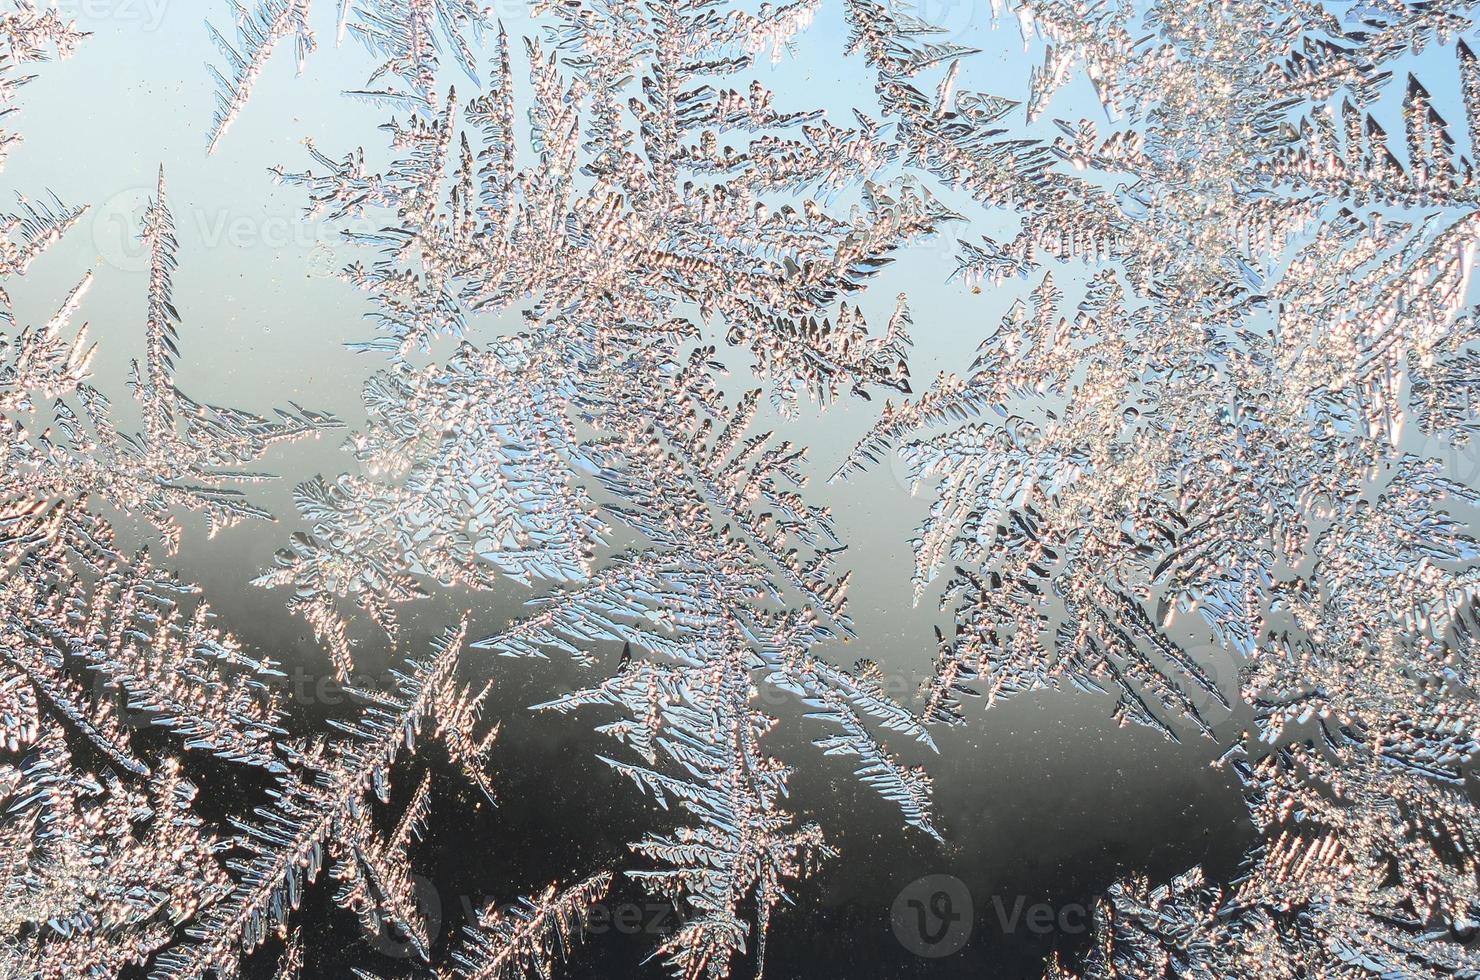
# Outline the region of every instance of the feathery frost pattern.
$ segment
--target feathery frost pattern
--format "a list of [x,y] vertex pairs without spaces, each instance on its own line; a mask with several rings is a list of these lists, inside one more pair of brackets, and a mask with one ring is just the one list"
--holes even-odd
[[[1028,277],[1038,284],[982,343],[967,373],[944,373],[916,400],[890,405],[840,468],[839,479],[896,451],[915,488],[931,487],[932,504],[914,542],[916,599],[938,596],[956,619],[925,693],[931,721],[965,724],[968,695],[994,700],[1062,684],[1109,694],[1117,719],[1221,741],[1263,838],[1238,881],[1220,887],[1195,869],[1167,884],[1128,879],[1104,898],[1085,962],[1050,961],[1047,977],[1465,976],[1477,966],[1465,939],[1476,921],[1475,808],[1463,785],[1478,743],[1472,672],[1477,545],[1465,520],[1477,491],[1447,473],[1434,448],[1465,443],[1472,435],[1474,314],[1469,289],[1475,237],[1476,73],[1467,3],[1393,3],[1351,8],[1295,3],[1009,3],[1027,37],[1042,39],[1044,59],[1012,100],[964,91],[974,51],[933,40],[931,26],[864,0],[853,0],[854,44],[877,70],[878,88],[915,160],[932,175],[1020,218],[1015,238],[961,243],[959,274],[976,282]],[[1118,129],[1105,135],[1093,120],[1058,119],[1053,140],[1014,138],[1013,115],[1032,121],[1053,111],[1055,92],[1081,71]],[[1219,684],[1204,652],[1212,642],[1240,667],[1238,690]],[[1468,131],[1456,139],[1430,93],[1446,85]],[[1084,284],[1061,289],[1050,266],[1074,258],[1090,266]],[[1404,55],[1437,48],[1423,64],[1449,73],[1420,82],[1399,65]],[[1241,740],[1220,723],[1246,717],[1254,730]],[[1383,120],[1397,117],[1403,130],[1390,141]],[[940,78],[933,103],[917,86]]]
[[[1258,840],[1231,881],[1194,866],[1163,882],[1130,873],[1097,902],[1090,944],[1044,962],[1045,980],[1480,976],[1480,819],[1471,782],[1480,741],[1480,545],[1471,529],[1480,493],[1444,460],[1475,439],[1480,343],[1471,277],[1480,230],[1480,25],[1468,0],[994,0],[978,31],[954,32],[877,0],[540,0],[516,36],[475,0],[232,0],[201,40],[215,49],[212,154],[235,125],[288,128],[252,99],[281,50],[354,64],[364,83],[341,94],[383,115],[361,148],[315,143],[271,173],[341,238],[366,325],[345,354],[378,357],[338,471],[299,481],[281,551],[252,581],[307,624],[317,663],[350,698],[343,712],[300,710],[285,697],[286,668],[169,566],[192,537],[273,519],[252,494],[283,445],[343,427],[336,417],[292,404],[266,416],[194,400],[175,381],[201,311],[176,308],[175,280],[188,274],[162,168],[138,230],[149,264],[128,411],[117,411],[94,376],[96,339],[127,345],[128,330],[88,330],[87,272],[43,324],[18,325],[11,293],[85,212],[46,193],[0,216],[0,976],[144,976],[154,980],[319,975],[313,914],[353,923],[403,977],[549,978],[585,944],[592,910],[617,888],[639,889],[680,915],[650,952],[684,980],[762,974],[777,913],[808,898],[839,853],[841,813],[791,799],[794,785],[846,769],[923,848],[949,839],[926,768],[941,734],[1003,700],[1077,690],[1115,722],[1198,744],[1239,786]],[[509,903],[482,902],[452,929],[421,900],[429,825],[496,813],[501,722],[489,708],[503,658],[558,659],[585,679],[532,705],[547,721],[598,727],[601,764],[652,819],[627,848]],[[893,696],[877,663],[856,659],[846,532],[809,481],[863,479],[892,455],[923,502],[898,591],[948,617],[917,704]],[[916,389],[913,340],[953,331],[895,264],[951,233],[944,278],[1000,303],[971,360]],[[765,65],[808,46],[814,18],[838,15],[866,95],[845,122],[804,93],[771,90]],[[0,165],[32,67],[87,40],[56,10],[12,0],[0,17]],[[841,454],[799,444],[797,421],[832,408],[861,435]],[[1015,24],[1026,51],[1013,73],[978,47]],[[415,632],[453,603],[464,611],[422,648]],[[512,591],[521,611],[494,624],[486,614]],[[814,753],[781,752],[797,726]],[[375,661],[393,664],[381,686],[364,682]],[[339,52],[315,53],[332,23]],[[1097,112],[1071,119],[1077,91]]]
[[[760,708],[759,683],[796,698],[826,731],[815,739],[823,753],[853,758],[857,777],[898,808],[905,822],[935,836],[928,777],[884,747],[881,732],[934,746],[922,723],[865,669],[857,674],[831,664],[817,647],[852,634],[831,515],[803,498],[805,451],[758,427],[765,387],[730,397],[706,325],[717,320],[727,344],[745,349],[780,415],[881,388],[908,391],[909,313],[901,298],[885,330],[874,336],[851,301],[905,243],[930,234],[949,214],[926,196],[872,179],[890,159],[871,122],[840,130],[817,112],[778,113],[764,87],[716,89],[764,49],[776,51],[812,17],[805,3],[751,13],[699,4],[642,4],[622,11],[551,7],[553,54],[528,39],[523,59],[532,93],[527,141],[515,130],[517,60],[500,30],[486,92],[462,104],[409,69],[419,50],[380,73],[411,113],[388,124],[395,162],[374,174],[360,150],[338,160],[314,148],[315,169],[277,175],[308,190],[311,214],[341,220],[395,211],[403,225],[350,237],[375,255],[346,269],[345,278],[370,293],[380,337],[355,345],[393,360],[364,390],[371,428],[348,443],[369,474],[304,484],[297,495],[312,533],[297,537],[259,584],[294,588],[292,600],[347,672],[353,655],[343,602],[352,596],[392,637],[398,604],[426,595],[434,582],[491,589],[496,575],[545,588],[524,620],[474,646],[505,656],[566,656],[593,665],[599,648],[622,649],[623,669],[599,684],[538,706],[563,713],[605,704],[625,719],[602,727],[634,755],[606,760],[663,804],[675,799],[690,822],[632,845],[652,865],[629,874],[688,913],[684,927],[659,949],[680,975],[723,977],[752,945],[759,965],[772,912],[830,850],[817,823],[801,823],[785,804],[790,769],[766,753],[763,738],[776,722]],[[524,323],[517,333],[479,347],[473,324],[495,312]],[[464,339],[451,359],[422,370],[409,365],[443,333]],[[848,187],[857,198],[852,214],[830,215],[821,200]],[[727,133],[752,134],[743,153],[716,141]],[[621,100],[630,99],[636,123],[622,119]]]
[[[100,499],[155,528],[172,547],[182,530],[174,508],[204,512],[213,527],[260,515],[230,484],[235,465],[256,460],[272,442],[310,433],[334,421],[312,412],[283,413],[279,423],[192,402],[174,386],[175,313],[170,296],[175,245],[161,183],[143,229],[151,257],[144,365],[135,371],[135,391],[147,430],[127,435],[112,425],[106,400],[86,382],[93,354],[84,329],[71,328],[90,279],[86,276],[45,325],[7,331],[0,352],[0,422],[5,460],[0,525],[4,651],[0,662],[5,758],[0,767],[5,819],[0,824],[6,883],[0,949],[19,976],[114,976],[172,942],[179,924],[230,894],[231,880],[219,857],[222,841],[195,809],[197,787],[185,773],[191,759],[207,753],[224,762],[274,773],[287,771],[276,750],[282,715],[273,687],[274,663],[247,655],[234,637],[220,629],[196,588],[155,566],[146,552],[126,553],[110,523],[89,508]],[[41,16],[27,9],[1,21],[14,58],[33,61],[48,40],[66,52],[79,35],[51,12]],[[65,220],[46,233],[55,238],[67,229]]]

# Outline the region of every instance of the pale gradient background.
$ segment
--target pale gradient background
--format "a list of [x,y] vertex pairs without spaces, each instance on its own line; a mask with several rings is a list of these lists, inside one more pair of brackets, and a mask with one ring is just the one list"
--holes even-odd
[[[301,222],[302,193],[273,185],[268,166],[305,167],[307,135],[333,157],[361,143],[379,160],[385,113],[337,94],[362,83],[372,62],[352,40],[335,50],[332,3],[318,11],[319,49],[295,79],[289,50],[280,51],[215,158],[203,152],[214,100],[204,62],[216,60],[201,18],[229,25],[226,5],[160,0],[77,0],[59,5],[94,33],[70,61],[43,66],[23,96],[18,125],[25,137],[0,178],[7,188],[93,206],[89,217],[12,289],[20,323],[43,321],[87,268],[97,276],[83,311],[100,346],[94,379],[128,419],[127,362],[141,354],[146,270],[133,235],[160,163],[166,167],[180,245],[175,302],[182,316],[179,382],[194,397],[264,413],[290,399],[361,425],[360,383],[382,363],[341,346],[370,335],[364,296],[327,274],[349,256],[329,226]],[[770,978],[1027,977],[1049,947],[1072,948],[1076,936],[1003,933],[990,903],[1085,902],[1121,875],[1139,871],[1161,879],[1200,861],[1227,878],[1250,839],[1232,774],[1209,767],[1219,748],[1189,731],[1182,744],[1110,723],[1111,699],[1063,692],[1026,696],[972,716],[969,727],[937,733],[942,754],[931,761],[945,848],[899,826],[892,809],[852,781],[846,764],[811,751],[793,708],[782,703],[775,750],[797,766],[794,800],[800,812],[829,826],[842,855],[798,891],[798,906],[778,916],[769,943]],[[440,798],[424,854],[448,930],[462,922],[461,896],[512,895],[629,859],[623,844],[666,819],[596,760],[595,716],[535,717],[523,707],[584,680],[565,664],[493,660],[480,667],[499,680],[489,716],[504,720],[497,762],[502,807],[476,812]],[[812,446],[813,492],[833,505],[855,577],[851,595],[859,639],[828,651],[839,662],[876,658],[901,692],[910,694],[929,671],[933,625],[949,626],[932,597],[911,606],[909,539],[929,500],[909,496],[888,464],[832,488],[822,483],[882,404],[851,401],[782,425],[788,439]],[[298,524],[288,494],[294,482],[354,466],[334,435],[275,453],[262,465],[282,478],[250,492],[279,516],[279,523],[238,526],[206,542],[202,522],[188,518],[181,574],[202,583],[224,624],[303,679],[295,711],[300,722],[348,710],[313,695],[323,663],[305,626],[285,613],[282,595],[247,587]],[[948,280],[955,237],[1011,234],[1015,219],[946,197],[973,221],[917,249],[880,277],[865,305],[881,327],[898,291],[909,290],[916,326],[912,367],[918,391],[942,368],[961,368],[1024,285],[973,290]],[[816,22],[781,63],[760,67],[782,110],[822,103],[841,124],[854,104],[876,114],[869,74],[859,59],[845,59],[841,3],[827,0]],[[889,907],[900,887],[934,872],[963,878],[976,901],[975,932],[962,952],[941,961],[915,957],[890,932]],[[962,87],[1022,98],[1039,43],[1027,53],[1014,23],[990,31],[989,5],[936,0],[922,12],[986,51],[963,71]],[[357,940],[351,918],[338,912],[311,915],[311,976],[347,976],[350,963],[397,977],[405,967]],[[526,591],[511,585],[493,595],[439,597],[407,612],[406,649],[415,653],[464,603],[475,608],[475,636],[488,635],[515,613]],[[659,964],[639,965],[654,937],[596,936],[573,975],[659,977]],[[1061,92],[1038,130],[1048,136],[1051,116],[1104,118],[1083,81]],[[375,672],[391,659],[385,643],[365,629],[362,666]],[[521,4],[498,9],[513,38],[533,30]],[[1053,270],[1072,301],[1082,268]],[[640,891],[623,884],[616,901],[641,900]],[[328,890],[320,886],[308,904],[328,906]],[[1212,655],[1229,691],[1227,662]],[[1225,740],[1242,726],[1224,719]]]

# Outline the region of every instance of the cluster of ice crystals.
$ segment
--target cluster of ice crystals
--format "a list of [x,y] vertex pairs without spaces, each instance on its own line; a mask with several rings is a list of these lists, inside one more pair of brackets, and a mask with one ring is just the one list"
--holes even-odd
[[[1480,737],[1476,541],[1467,525],[1480,497],[1438,458],[1473,437],[1480,356],[1472,291],[1480,98],[1470,1],[1318,3],[1307,0],[993,0],[993,17],[1015,21],[1036,64],[1004,79],[973,46],[895,4],[844,0],[849,49],[875,84],[848,124],[760,81],[757,60],[789,51],[822,5],[679,0],[550,0],[520,46],[472,0],[344,0],[332,12],[371,57],[358,97],[390,114],[371,149],[309,150],[309,170],[274,170],[361,251],[343,277],[363,293],[375,335],[351,346],[387,361],[363,388],[366,424],[345,443],[356,469],[303,482],[294,493],[303,526],[257,580],[310,623],[326,665],[349,684],[366,635],[401,643],[401,607],[449,589],[491,595],[506,579],[532,591],[523,616],[470,643],[465,618],[328,730],[295,730],[267,661],[219,624],[197,590],[120,540],[98,503],[156,532],[173,554],[194,512],[214,531],[267,515],[242,492],[274,445],[340,425],[296,404],[270,418],[194,401],[175,386],[177,242],[162,175],[140,231],[150,259],[141,358],[130,379],[143,429],[126,433],[90,379],[93,347],[78,327],[88,276],[41,326],[0,325],[0,952],[26,976],[110,975],[142,964],[153,978],[233,977],[264,943],[279,948],[278,976],[294,977],[310,957],[295,914],[308,899],[326,898],[446,977],[550,976],[619,870],[683,914],[656,951],[678,976],[719,980],[763,959],[770,921],[833,849],[827,813],[809,821],[787,799],[797,769],[772,755],[771,692],[793,699],[821,754],[844,757],[909,827],[939,839],[930,778],[901,754],[935,749],[929,725],[969,724],[968,697],[996,700],[1066,686],[1109,696],[1115,720],[1206,739],[1242,785],[1260,840],[1236,881],[1126,879],[1100,902],[1088,952],[1046,963],[1046,977],[1441,977],[1479,974],[1480,823],[1469,778]],[[666,820],[586,879],[479,912],[460,937],[441,938],[416,901],[414,871],[438,764],[493,800],[488,690],[462,678],[493,656],[567,657],[594,674],[586,686],[535,706],[564,715],[603,714],[612,768],[663,805]],[[809,455],[786,426],[839,400],[891,395],[835,475],[841,480],[897,451],[912,484],[932,496],[914,541],[913,597],[939,599],[954,619],[917,710],[889,696],[874,664],[839,667],[833,654],[853,633],[838,525],[808,493]],[[949,226],[962,231],[956,275],[991,288],[1028,283],[965,367],[911,390],[911,334],[944,327],[915,321],[907,292],[872,326],[891,261]],[[209,145],[215,150],[281,43],[314,51],[310,0],[232,1]],[[0,19],[0,109],[12,110],[21,66],[83,39],[59,14],[17,2]],[[82,210],[21,200],[0,241],[6,289]],[[239,766],[269,787],[221,824],[200,816],[192,774]],[[1105,118],[1057,117],[1082,78]],[[725,381],[726,360],[749,362],[759,386],[738,392]],[[997,210],[1009,232],[985,236],[965,218]],[[1238,664],[1238,684],[1221,682],[1209,650]]]
[[[1049,964],[1048,976],[1450,976],[1474,972],[1477,813],[1466,784],[1480,729],[1474,693],[1475,488],[1455,479],[1436,456],[1469,439],[1474,423],[1474,142],[1479,111],[1469,3],[1007,3],[1044,56],[1019,98],[1028,123],[1052,113],[1057,89],[1082,70],[1117,129],[1107,135],[1091,120],[1059,119],[1054,140],[1012,139],[1015,104],[956,91],[974,52],[932,42],[930,26],[863,0],[855,0],[855,43],[878,69],[879,92],[930,173],[1020,217],[1015,238],[963,244],[960,272],[973,279],[1034,278],[1038,285],[983,342],[968,372],[943,374],[916,400],[887,407],[839,475],[897,450],[915,486],[935,485],[933,503],[915,541],[917,597],[949,570],[942,598],[957,620],[927,690],[929,718],[963,724],[965,696],[999,698],[1063,684],[1110,693],[1117,717],[1177,736],[1188,726],[1221,743],[1264,837],[1238,882],[1220,889],[1195,870],[1167,885],[1128,880],[1107,895],[1087,962]],[[1069,302],[1045,266],[1075,257],[1091,267]],[[1208,670],[1208,643],[1220,645],[1241,669],[1236,690]],[[1436,107],[1440,85],[1464,117],[1458,139]],[[942,79],[934,103],[917,89],[932,73]],[[1432,77],[1421,82],[1406,71],[1415,54]]]

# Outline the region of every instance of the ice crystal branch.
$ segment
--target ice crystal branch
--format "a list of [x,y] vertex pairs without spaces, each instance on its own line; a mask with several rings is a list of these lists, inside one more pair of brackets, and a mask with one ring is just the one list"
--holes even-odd
[[[391,692],[355,691],[366,705],[355,720],[337,723],[343,738],[290,738],[275,665],[221,628],[197,589],[157,565],[146,549],[127,554],[99,504],[157,528],[172,553],[184,532],[180,512],[204,513],[212,531],[243,518],[268,516],[230,484],[265,476],[239,471],[278,444],[339,425],[329,416],[295,407],[270,419],[194,401],[175,384],[182,320],[173,298],[178,244],[162,171],[141,230],[149,261],[142,358],[130,378],[143,425],[132,434],[117,427],[108,400],[88,382],[94,349],[86,328],[72,328],[92,277],[84,277],[49,322],[0,332],[0,636],[0,973],[60,979],[78,976],[235,977],[272,930],[285,941],[274,975],[289,980],[305,970],[303,938],[290,919],[327,858],[338,887],[331,898],[372,932],[402,935],[417,958],[430,962],[435,938],[415,898],[412,856],[432,798],[429,773],[399,809],[391,807],[391,769],[414,755],[423,729],[445,748],[446,761],[492,800],[488,759],[498,727],[481,721],[489,687],[469,688],[453,674],[467,627],[445,633],[428,660],[394,673]],[[537,897],[512,929],[491,921],[469,937],[470,956],[547,976],[610,875],[599,876],[566,892]],[[223,98],[212,145],[237,114],[271,47],[290,33],[307,42],[306,5],[273,6],[270,19],[241,22],[243,52],[224,43],[235,78]],[[0,274],[18,274],[82,212],[22,201],[22,211],[5,218]],[[0,20],[10,67],[40,58],[46,43],[66,52],[79,35],[27,7]],[[271,786],[269,803],[252,808],[252,776],[229,788],[225,820],[202,818],[191,771],[214,778],[220,765],[251,768]],[[392,404],[398,396],[387,374],[386,418],[375,436],[388,464],[406,455],[402,439],[416,439]],[[466,472],[492,481],[540,448],[536,445],[466,461]],[[491,516],[487,533],[507,542],[511,517]],[[456,562],[463,549],[452,548],[425,563],[438,572]],[[531,569],[541,563],[533,554],[510,562]],[[16,80],[6,77],[3,98],[8,104]],[[390,827],[380,821],[386,809],[398,809]]]
[[[358,90],[348,94],[426,112],[435,109],[437,70],[445,50],[450,53],[459,66],[476,79],[473,47],[489,14],[473,0],[338,0],[336,40],[341,43],[348,32],[381,61],[367,84],[395,81],[383,88]],[[244,110],[275,48],[290,39],[293,43],[298,74],[302,74],[307,57],[316,49],[316,37],[310,26],[310,14],[329,3],[314,4],[313,0],[251,0],[250,8],[238,0],[227,0],[236,32],[234,42],[207,21],[208,36],[226,62],[226,70],[210,67],[215,84],[217,104],[208,139],[208,153],[215,153],[228,130]]]
[[[304,485],[299,501],[311,525],[260,583],[285,587],[347,671],[348,631],[338,600],[351,597],[392,633],[396,604],[418,597],[433,580],[488,589],[497,575],[556,589],[534,600],[528,617],[476,646],[512,656],[563,654],[592,665],[598,644],[623,647],[625,668],[601,683],[543,706],[560,712],[605,703],[623,718],[604,728],[643,760],[610,763],[661,799],[678,798],[692,824],[633,846],[660,869],[637,872],[644,884],[692,913],[662,953],[681,974],[722,978],[752,941],[760,954],[772,912],[828,850],[818,825],[798,822],[783,804],[789,770],[767,754],[762,739],[776,722],[758,708],[758,682],[796,696],[828,731],[815,743],[826,754],[854,758],[857,777],[899,808],[905,822],[935,835],[928,777],[883,747],[879,729],[934,747],[919,720],[868,676],[834,667],[816,647],[851,633],[831,516],[803,496],[805,452],[759,426],[763,389],[726,396],[713,339],[746,349],[780,414],[883,388],[908,393],[909,310],[901,297],[885,330],[868,332],[859,296],[899,250],[955,216],[916,187],[883,179],[896,151],[867,116],[843,129],[814,109],[787,110],[761,83],[738,80],[761,51],[778,52],[812,18],[812,4],[716,9],[711,4],[654,2],[615,8],[550,5],[548,45],[526,38],[527,87],[515,83],[520,61],[500,30],[483,95],[438,98],[421,48],[382,73],[412,112],[388,124],[394,158],[377,172],[361,150],[338,159],[313,149],[313,170],[276,175],[307,190],[311,212],[336,220],[394,213],[396,223],[346,237],[375,256],[347,267],[344,278],[369,293],[381,338],[355,346],[390,354],[394,366],[365,389],[372,427],[349,443],[370,474]],[[448,361],[417,371],[407,363],[444,333],[468,339]],[[496,313],[521,319],[523,328],[479,348],[474,325]],[[856,202],[850,214],[829,211],[828,199],[846,191]],[[523,142],[514,121],[522,108],[530,123]],[[638,539],[602,558],[608,542]]]
[[521,898],[508,909],[490,905],[478,913],[475,922],[464,928],[464,946],[452,955],[458,971],[448,975],[475,980],[520,980],[533,976],[549,976],[552,965],[565,959],[570,949],[583,939],[590,908],[603,898],[611,882],[611,873],[601,873],[563,889],[553,882],[534,898]]
[[[751,37],[767,28],[793,30],[801,8],[775,10],[763,24],[738,11],[713,24],[697,12],[657,9],[634,26],[590,22],[561,7],[555,37],[583,78],[572,82],[535,41],[527,44],[532,97],[529,149],[537,165],[521,169],[513,125],[513,59],[501,34],[489,92],[462,109],[453,97],[439,111],[391,125],[399,158],[381,174],[369,172],[358,153],[336,162],[316,151],[321,170],[277,175],[309,188],[315,210],[336,218],[390,207],[407,218],[405,226],[354,238],[382,252],[375,265],[348,268],[349,279],[375,295],[383,341],[368,345],[405,354],[442,333],[463,334],[467,312],[515,308],[573,332],[581,320],[602,325],[600,340],[626,334],[649,343],[691,336],[700,326],[674,314],[679,305],[696,306],[702,318],[720,317],[728,342],[750,346],[760,371],[775,380],[778,404],[792,411],[798,389],[827,402],[846,386],[861,393],[876,385],[907,390],[905,317],[898,316],[885,336],[868,338],[858,309],[841,301],[863,287],[904,243],[930,233],[951,215],[931,199],[868,182],[888,158],[871,125],[841,131],[814,114],[762,114],[738,126],[736,100],[764,106],[772,96],[758,87],[745,96],[695,83],[679,104],[679,65],[698,58],[718,79],[745,69]],[[827,214],[815,197],[843,185],[862,185],[861,208],[846,219]],[[628,91],[642,109],[636,133],[615,129],[615,100]],[[715,145],[721,134],[758,130],[743,152]],[[660,51],[670,67],[642,68],[649,51]],[[762,196],[786,191],[791,201],[774,208]],[[414,247],[418,271],[402,265]],[[595,185],[577,181],[578,171],[588,171]]]
[[250,10],[238,0],[227,0],[238,37],[234,43],[208,22],[206,26],[212,41],[226,61],[226,72],[210,67],[217,87],[217,103],[208,138],[208,152],[214,153],[227,131],[243,110],[276,45],[291,38],[294,44],[298,71],[302,71],[305,59],[315,46],[315,39],[308,23],[310,0],[258,0]]
[[[973,52],[932,41],[932,26],[868,3],[851,4],[856,46],[879,71],[879,89],[925,170],[1021,217],[1017,238],[964,246],[963,272],[981,280],[1028,274],[1046,257],[1079,257],[1096,267],[1072,306],[1047,274],[982,343],[968,372],[943,374],[918,400],[888,407],[840,468],[840,478],[897,450],[915,487],[937,485],[914,545],[917,598],[950,569],[942,600],[956,615],[927,695],[932,719],[961,724],[964,694],[997,698],[1063,684],[1111,693],[1117,716],[1176,735],[1184,725],[1226,741],[1215,725],[1231,694],[1195,652],[1213,640],[1233,655],[1256,738],[1232,747],[1263,842],[1233,886],[1210,885],[1196,869],[1162,887],[1134,878],[1113,888],[1097,915],[1097,942],[1079,968],[1052,961],[1047,976],[1447,976],[1475,969],[1463,939],[1474,923],[1473,803],[1461,788],[1477,745],[1472,670],[1477,545],[1465,521],[1476,492],[1444,471],[1434,447],[1467,440],[1475,422],[1466,371],[1473,360],[1473,157],[1440,114],[1431,84],[1392,70],[1403,53],[1454,44],[1425,65],[1446,66],[1473,135],[1475,55],[1455,38],[1471,28],[1468,3],[1395,3],[1348,16],[1309,4],[1082,4],[1025,0],[1008,5],[1044,54],[1021,103],[961,93]],[[1053,141],[1004,123],[1020,104],[1031,125],[1080,70],[1119,129],[1107,136],[1088,120],[1057,120]],[[933,103],[914,86],[932,75],[941,79]]]
[[[280,778],[270,806],[259,808],[253,821],[234,819],[241,856],[231,863],[238,876],[231,892],[185,929],[189,939],[158,957],[150,978],[164,980],[200,977],[208,971],[234,977],[242,956],[256,950],[272,928],[283,928],[320,872],[327,852],[334,862],[333,876],[341,882],[333,901],[357,914],[366,927],[377,931],[389,925],[406,935],[415,954],[426,961],[431,946],[415,897],[405,855],[416,829],[426,815],[428,784],[424,781],[408,803],[395,829],[384,835],[373,825],[369,809],[372,798],[389,803],[391,768],[414,749],[421,728],[447,708],[458,712],[462,693],[452,682],[465,637],[466,625],[443,632],[426,661],[413,661],[395,675],[395,691],[369,697],[358,719],[341,726],[347,738],[315,742],[289,753],[291,771]],[[472,738],[465,711],[456,718],[461,738]]]
[[269,516],[225,482],[263,478],[255,474],[233,474],[233,468],[260,459],[275,443],[302,438],[340,424],[330,416],[293,406],[270,420],[241,410],[201,404],[180,391],[174,383],[178,315],[171,296],[176,244],[161,173],[158,192],[146,212],[143,240],[150,253],[150,275],[145,322],[145,361],[133,368],[133,390],[144,416],[145,430],[137,434],[121,433],[113,423],[108,400],[84,379],[89,357],[84,328],[69,342],[65,337],[92,277],[86,277],[43,328],[23,331],[1,350],[9,360],[0,370],[7,413],[0,422],[4,427],[7,492],[34,499],[97,497],[156,526],[172,549],[181,529],[172,509],[180,507],[205,514],[213,532],[244,519]]
[[[17,111],[19,89],[35,76],[15,74],[22,67],[49,60],[53,51],[59,59],[68,57],[86,36],[56,10],[41,11],[29,0],[13,0],[9,9],[0,13],[0,113],[8,117]],[[85,208],[67,206],[53,196],[44,201],[33,201],[19,194],[15,211],[0,214],[0,278],[24,274],[35,259],[82,218]],[[0,169],[22,136],[7,129],[0,129]],[[9,323],[11,298],[0,285],[0,320]]]

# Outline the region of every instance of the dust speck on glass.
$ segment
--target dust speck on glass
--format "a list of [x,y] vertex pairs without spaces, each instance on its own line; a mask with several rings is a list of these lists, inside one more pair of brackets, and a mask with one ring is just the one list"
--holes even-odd
[[0,0],[0,155],[8,188],[0,254],[0,978],[467,978],[1339,980],[1480,977],[1479,679],[1480,331],[1472,269],[1480,233],[1480,4],[1456,0],[535,0],[226,0]]

